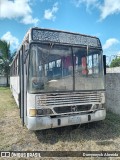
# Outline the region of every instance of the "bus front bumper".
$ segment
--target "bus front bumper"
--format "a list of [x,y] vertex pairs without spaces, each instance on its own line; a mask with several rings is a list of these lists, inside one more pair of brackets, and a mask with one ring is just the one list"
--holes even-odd
[[102,110],[98,110],[93,113],[81,115],[81,114],[63,116],[63,115],[59,117],[55,118],[51,118],[50,116],[46,117],[28,117],[28,123],[27,128],[30,130],[41,130],[51,128],[55,128],[59,127],[72,125],[79,124],[87,123],[91,122],[96,121],[104,120],[106,116],[106,110],[104,109],[100,109]]

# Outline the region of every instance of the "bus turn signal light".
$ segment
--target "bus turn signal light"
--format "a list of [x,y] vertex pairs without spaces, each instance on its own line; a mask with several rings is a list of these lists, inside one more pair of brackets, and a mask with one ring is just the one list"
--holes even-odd
[[30,109],[29,112],[29,116],[33,117],[37,115],[37,110],[35,109]]

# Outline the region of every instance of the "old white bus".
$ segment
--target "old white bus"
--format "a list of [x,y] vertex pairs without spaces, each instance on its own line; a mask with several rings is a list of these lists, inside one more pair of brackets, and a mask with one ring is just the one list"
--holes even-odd
[[100,41],[97,37],[90,36],[81,34],[55,30],[38,28],[31,28],[26,34],[21,45],[14,58],[11,64],[11,68],[10,87],[16,102],[19,107],[20,111],[20,116],[22,120],[22,124],[25,124],[29,130],[41,130],[45,129],[78,124],[87,123],[91,122],[96,121],[104,120],[106,116],[106,109],[104,108],[105,98],[104,72],[105,70],[105,57],[103,57],[103,53],[102,48]]

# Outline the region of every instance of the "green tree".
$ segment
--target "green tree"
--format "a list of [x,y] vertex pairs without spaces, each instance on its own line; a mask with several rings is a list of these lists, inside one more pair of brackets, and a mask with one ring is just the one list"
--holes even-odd
[[4,40],[0,40],[0,66],[1,74],[4,74],[6,76],[7,80],[7,87],[9,85],[8,80],[9,82],[10,69],[10,65],[9,67],[11,58],[10,49],[10,44],[9,44]]
[[115,57],[117,58],[113,59],[110,65],[110,67],[119,67],[120,65],[120,56],[119,58]]

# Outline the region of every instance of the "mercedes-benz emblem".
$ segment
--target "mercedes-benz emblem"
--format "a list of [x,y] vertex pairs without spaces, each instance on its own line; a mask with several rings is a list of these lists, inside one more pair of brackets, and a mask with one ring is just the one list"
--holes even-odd
[[71,112],[73,112],[77,111],[77,106],[71,106]]

